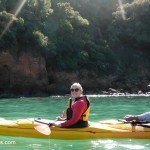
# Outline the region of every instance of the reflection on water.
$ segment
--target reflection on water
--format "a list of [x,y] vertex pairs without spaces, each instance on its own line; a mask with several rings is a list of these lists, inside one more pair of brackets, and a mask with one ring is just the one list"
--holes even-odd
[[[142,150],[142,149],[146,150],[146,149],[148,150],[149,148],[149,140],[145,140],[141,141],[141,143],[139,140],[133,140],[127,139],[121,140],[117,140],[111,139],[113,140],[107,139],[109,140],[97,140],[91,141],[92,146],[94,150],[99,149],[97,148],[104,149],[108,149],[108,150],[110,149],[121,150],[119,149],[124,150],[128,149],[131,150]],[[138,143],[137,141],[138,141],[139,141]],[[144,145],[143,143],[144,141]]]

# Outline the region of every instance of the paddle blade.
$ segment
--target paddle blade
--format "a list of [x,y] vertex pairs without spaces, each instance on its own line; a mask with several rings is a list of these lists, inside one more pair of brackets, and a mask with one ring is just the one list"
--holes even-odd
[[50,135],[51,133],[50,127],[49,126],[44,124],[42,124],[35,126],[34,129],[41,133],[45,135]]

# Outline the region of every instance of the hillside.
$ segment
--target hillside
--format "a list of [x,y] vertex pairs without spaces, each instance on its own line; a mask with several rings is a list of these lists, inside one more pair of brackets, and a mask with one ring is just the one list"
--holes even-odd
[[136,93],[140,90],[145,93],[150,90],[147,85],[150,83],[150,27],[150,0],[78,0],[13,0],[13,2],[8,0],[0,0],[0,93],[1,97],[28,96],[46,96],[56,94],[65,94],[69,93],[70,84],[74,82],[80,82],[83,86],[86,93],[100,93],[105,90],[106,92],[110,87],[125,92]]

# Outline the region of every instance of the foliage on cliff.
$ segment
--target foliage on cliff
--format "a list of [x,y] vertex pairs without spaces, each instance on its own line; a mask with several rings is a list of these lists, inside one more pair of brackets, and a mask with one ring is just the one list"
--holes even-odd
[[[18,15],[14,15],[22,1],[20,0],[14,0],[13,2],[8,0],[0,0],[0,51],[12,50],[12,48],[17,49],[17,57],[23,52],[29,53],[33,56],[43,56],[46,61],[46,69],[56,73],[58,71],[75,72],[85,78],[91,78],[99,80],[100,79],[108,80],[109,77],[113,78],[112,86],[120,87],[122,86],[129,87],[134,85],[137,86],[141,84],[141,82],[149,82],[150,78],[149,74],[150,70],[150,14],[150,0],[124,0],[120,1],[116,0],[26,0],[25,4]],[[5,27],[9,24],[10,25],[5,32]]]

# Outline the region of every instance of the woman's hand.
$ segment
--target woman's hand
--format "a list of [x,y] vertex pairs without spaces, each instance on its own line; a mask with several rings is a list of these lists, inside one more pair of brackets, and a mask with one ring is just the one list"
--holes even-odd
[[64,110],[62,114],[60,116],[56,117],[56,121],[62,121],[66,120],[66,110]]
[[61,123],[56,121],[56,122],[52,124],[57,127],[61,127]]
[[59,116],[57,118],[56,116],[56,121],[63,121],[67,118],[63,118]]

